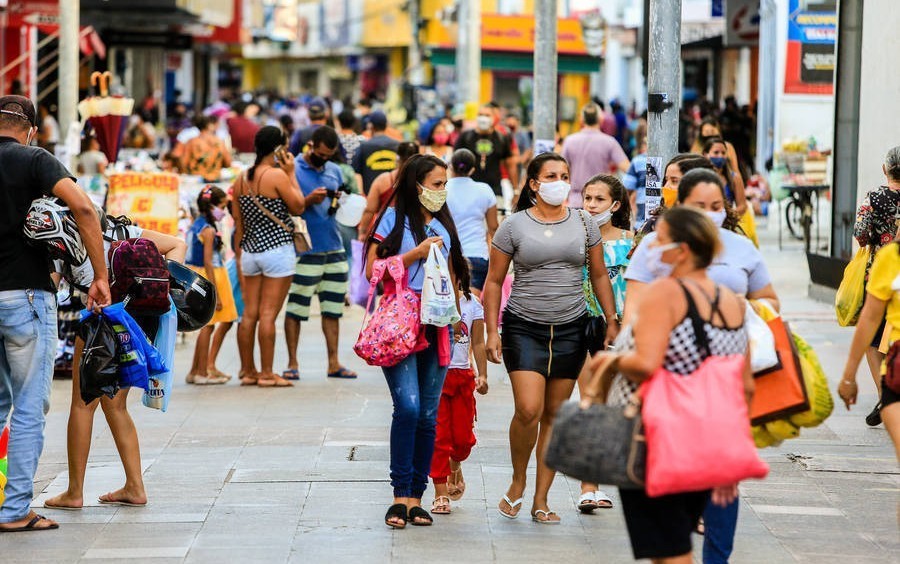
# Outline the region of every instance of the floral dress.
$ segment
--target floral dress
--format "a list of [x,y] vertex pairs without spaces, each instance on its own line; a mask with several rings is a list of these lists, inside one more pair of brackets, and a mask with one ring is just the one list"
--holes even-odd
[[898,219],[900,219],[900,191],[883,186],[868,193],[857,211],[856,220],[854,227],[854,236],[861,247],[869,246],[871,251],[866,270],[866,279],[868,279],[868,272],[878,251],[893,240],[898,229]]
[[[603,241],[604,260],[612,287],[617,315],[621,319],[624,311],[626,284],[624,273],[629,261],[628,256],[632,247],[632,239],[624,235],[618,239]],[[593,317],[598,317],[603,315],[599,302],[593,291],[587,268],[584,266],[583,288],[589,314]]]

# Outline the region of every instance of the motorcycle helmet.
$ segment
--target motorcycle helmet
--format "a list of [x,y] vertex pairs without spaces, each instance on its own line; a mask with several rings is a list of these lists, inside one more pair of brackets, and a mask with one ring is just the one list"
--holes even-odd
[[[79,230],[73,215],[67,206],[59,198],[50,197],[38,198],[32,202],[25,219],[23,230],[26,239],[36,244],[46,246],[52,258],[62,260],[71,265],[76,266],[84,264],[88,258],[87,251],[83,244]],[[96,207],[102,233],[106,230],[106,215],[101,209]]]
[[207,325],[214,315],[217,301],[216,290],[213,284],[204,277],[185,266],[169,259],[167,263],[170,274],[170,295],[177,311],[177,330],[181,332],[188,332],[198,330]]

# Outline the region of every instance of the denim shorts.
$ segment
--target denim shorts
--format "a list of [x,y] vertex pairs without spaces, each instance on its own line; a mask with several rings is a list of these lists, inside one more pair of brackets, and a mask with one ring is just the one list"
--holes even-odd
[[242,273],[246,276],[253,276],[262,275],[269,278],[280,278],[293,276],[295,271],[296,255],[293,243],[274,248],[264,252],[254,253],[244,251],[241,255],[241,265]]
[[470,267],[471,279],[470,286],[478,290],[479,292],[483,290],[488,270],[488,260],[483,258],[475,257],[467,257]]

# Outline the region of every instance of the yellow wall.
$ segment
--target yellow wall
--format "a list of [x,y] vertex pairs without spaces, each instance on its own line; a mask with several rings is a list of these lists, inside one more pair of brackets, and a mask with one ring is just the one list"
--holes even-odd
[[363,11],[363,17],[364,21],[362,37],[360,43],[362,47],[408,47],[411,41],[411,25],[407,12],[402,9],[406,2],[405,0],[365,0]]

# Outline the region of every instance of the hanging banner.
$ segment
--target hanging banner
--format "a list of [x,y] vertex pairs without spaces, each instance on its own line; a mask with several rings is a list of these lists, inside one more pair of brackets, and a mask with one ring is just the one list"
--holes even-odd
[[836,60],[835,45],[837,26],[836,0],[789,0],[787,49],[784,93],[789,94],[801,94],[834,95],[833,83]]
[[730,0],[725,6],[725,24],[724,46],[729,47],[736,47],[755,46],[759,43],[760,21],[760,0]]
[[140,227],[171,235],[178,235],[179,191],[179,176],[169,173],[128,173],[110,175],[106,209],[108,215],[112,216],[125,215]]

